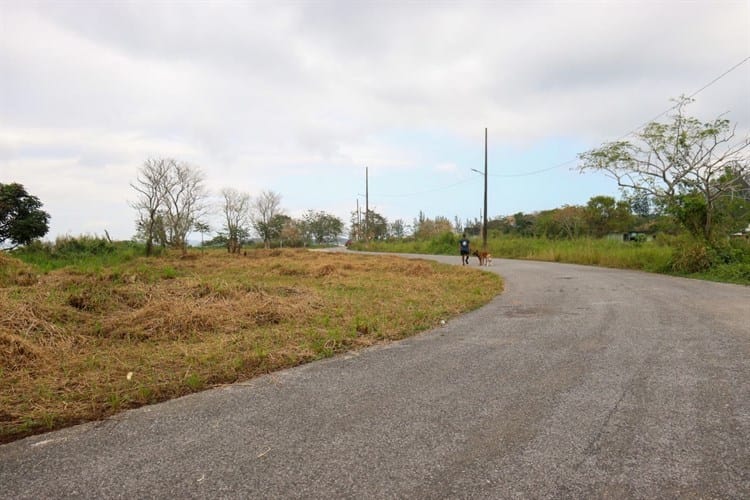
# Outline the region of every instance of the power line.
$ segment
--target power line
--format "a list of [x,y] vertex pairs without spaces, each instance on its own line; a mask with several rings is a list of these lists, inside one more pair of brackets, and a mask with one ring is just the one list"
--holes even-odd
[[[532,171],[506,174],[488,174],[489,177],[508,178],[530,176],[552,171],[578,161],[578,158],[573,158],[549,167]],[[377,194],[381,197],[408,197],[421,195],[446,190],[473,181],[473,177],[462,181],[444,186],[422,191],[416,192],[396,194]],[[689,95],[688,98],[692,98],[711,86],[750,60],[750,55],[743,59]],[[673,105],[631,131],[620,137],[620,140],[628,136],[633,134],[645,126],[676,108],[678,105]]]
[[750,60],[750,56],[748,56],[734,66],[723,73],[710,82],[699,89],[689,96],[687,97],[691,98],[701,92],[721,79],[728,74],[733,71],[740,66]]
[[[687,96],[690,100],[701,92],[717,82],[736,69],[750,60],[750,56],[748,56],[718,76],[689,95]],[[655,120],[665,115],[679,106],[679,103],[670,107],[637,127],[619,138],[620,141],[624,138],[633,134]]]
[[[750,60],[750,56],[747,56],[736,64],[695,91],[687,97],[691,99],[723,78]],[[555,165],[550,167],[533,171],[511,174],[496,174],[490,176],[497,177],[519,177],[535,175],[560,168],[571,163],[579,161],[575,158]],[[676,108],[679,104],[675,104],[622,136],[617,140],[621,140],[635,133],[650,123],[663,116]]]
[[577,158],[557,164],[553,166],[537,170],[526,172],[510,174],[489,174],[490,177],[502,177],[506,178],[513,177],[519,177],[535,175],[556,169],[577,161]]

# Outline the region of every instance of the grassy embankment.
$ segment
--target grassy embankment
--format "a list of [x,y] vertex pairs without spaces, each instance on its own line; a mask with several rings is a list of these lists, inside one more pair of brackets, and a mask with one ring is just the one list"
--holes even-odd
[[[653,272],[717,281],[750,285],[750,242],[743,240],[728,241],[721,249],[710,249],[698,243],[678,238],[665,238],[660,241],[638,243],[601,239],[551,240],[539,238],[499,237],[488,240],[488,248],[494,257],[570,263]],[[374,251],[423,254],[457,255],[459,238],[450,233],[430,240],[416,241],[372,241],[369,246],[359,245],[354,247]],[[481,244],[481,240],[474,239],[471,244],[478,249]]]
[[0,253],[0,442],[114,414],[118,411],[174,397],[381,342],[399,339],[438,325],[440,320],[482,306],[503,289],[499,277],[472,269],[388,257],[321,253],[298,250],[249,251],[247,256],[230,256],[222,251],[194,251],[185,258],[171,254],[149,259],[136,256],[137,249],[125,244],[113,250],[104,244],[90,256],[85,248],[63,252],[33,252],[22,255],[27,263]]

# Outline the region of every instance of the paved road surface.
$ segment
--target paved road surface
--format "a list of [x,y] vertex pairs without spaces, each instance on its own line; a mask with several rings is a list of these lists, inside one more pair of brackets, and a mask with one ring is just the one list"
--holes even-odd
[[[482,309],[451,321],[445,326],[399,343],[347,355],[129,412],[103,422],[84,425],[0,446],[0,498],[504,498],[750,498],[750,288],[631,272],[547,263],[496,260],[492,270],[506,276],[506,292]],[[457,263],[459,257],[435,259]]]

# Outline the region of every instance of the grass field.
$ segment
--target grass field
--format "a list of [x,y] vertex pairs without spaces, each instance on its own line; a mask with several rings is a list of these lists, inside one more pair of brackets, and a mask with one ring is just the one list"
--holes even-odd
[[483,305],[502,290],[501,278],[478,270],[385,256],[372,256],[290,250],[252,251],[246,256],[230,256],[222,251],[195,251],[186,258],[170,254],[146,260],[128,249],[124,252],[106,250],[91,259],[76,251],[54,260],[29,253],[24,262],[0,253],[0,442],[113,414],[119,411],[254,376],[380,342],[398,339],[439,325],[439,321]]

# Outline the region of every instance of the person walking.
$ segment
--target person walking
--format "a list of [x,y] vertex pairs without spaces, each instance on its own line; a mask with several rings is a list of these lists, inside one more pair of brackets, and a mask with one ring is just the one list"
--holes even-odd
[[462,261],[462,265],[469,265],[470,247],[470,242],[467,237],[465,233],[464,233],[461,240],[459,242],[459,248]]

